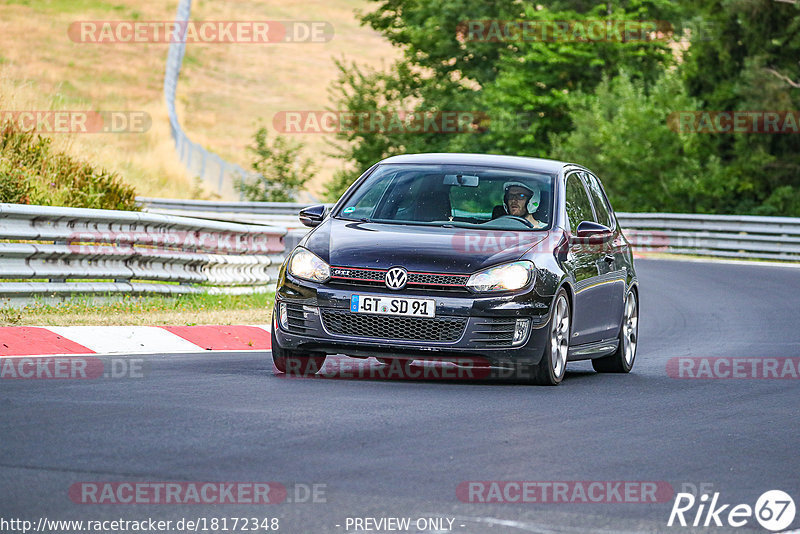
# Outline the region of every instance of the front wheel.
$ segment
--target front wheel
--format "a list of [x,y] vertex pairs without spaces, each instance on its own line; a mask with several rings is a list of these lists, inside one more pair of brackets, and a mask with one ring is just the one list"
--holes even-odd
[[271,348],[273,363],[279,372],[292,376],[311,376],[318,372],[324,364],[326,357],[325,355],[319,355],[300,353],[282,348],[277,341],[274,329],[274,320],[271,335]]
[[592,360],[593,367],[597,372],[608,373],[629,373],[633,366],[638,344],[638,304],[635,292],[631,289],[626,298],[622,323],[620,329],[617,351],[612,355]]
[[532,369],[531,382],[535,384],[554,386],[560,384],[565,375],[569,345],[570,333],[570,308],[565,289],[561,289],[557,294],[554,303],[545,350],[540,363]]

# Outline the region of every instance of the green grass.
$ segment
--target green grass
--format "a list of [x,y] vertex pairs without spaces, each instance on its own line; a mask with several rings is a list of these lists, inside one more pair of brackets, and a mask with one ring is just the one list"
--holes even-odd
[[0,300],[0,326],[43,325],[59,325],[66,326],[84,324],[111,325],[182,324],[186,325],[205,324],[268,324],[274,301],[274,292],[249,295],[221,295],[199,294],[172,296],[133,296],[129,295],[79,296],[71,297],[61,302],[53,303],[51,299],[37,298],[23,307],[12,307],[10,301]]
[[[73,297],[60,304],[49,304],[39,300],[24,307],[22,311],[34,311],[44,313],[75,313],[104,311],[113,312],[121,311],[137,313],[145,313],[155,311],[188,311],[221,310],[242,307],[258,307],[271,306],[274,299],[274,293],[266,293],[243,296],[198,294],[191,294],[172,297],[160,296],[138,296],[124,295],[117,300],[110,302],[98,304],[94,298],[83,296]],[[106,298],[114,296],[108,294]]]
[[2,0],[0,4],[9,5],[21,5],[33,8],[39,11],[49,11],[62,13],[79,12],[88,10],[114,12],[120,12],[126,10],[125,6],[102,0]]

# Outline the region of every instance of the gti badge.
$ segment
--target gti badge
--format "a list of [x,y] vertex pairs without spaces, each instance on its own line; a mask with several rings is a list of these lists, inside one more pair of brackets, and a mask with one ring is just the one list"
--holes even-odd
[[397,290],[403,289],[406,285],[408,277],[406,269],[399,267],[393,267],[387,271],[385,279],[386,286],[390,289]]

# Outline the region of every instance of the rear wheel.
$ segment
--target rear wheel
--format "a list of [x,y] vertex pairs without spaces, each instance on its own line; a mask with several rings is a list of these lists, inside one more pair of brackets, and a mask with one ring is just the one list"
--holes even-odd
[[612,373],[629,373],[633,366],[638,344],[638,304],[635,292],[631,290],[626,297],[617,351],[612,355],[592,360],[593,367],[597,372]]
[[291,376],[311,376],[318,372],[324,364],[326,356],[309,353],[302,353],[285,349],[278,344],[275,332],[274,320],[271,335],[271,349],[273,361],[278,371]]
[[569,345],[570,331],[570,309],[566,291],[562,289],[557,293],[554,303],[545,350],[540,363],[532,368],[531,382],[535,384],[554,386],[560,384],[565,375]]

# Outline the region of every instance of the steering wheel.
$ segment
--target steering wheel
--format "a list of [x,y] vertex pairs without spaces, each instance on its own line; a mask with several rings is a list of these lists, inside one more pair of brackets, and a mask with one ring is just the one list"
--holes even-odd
[[502,218],[511,218],[519,221],[524,223],[527,226],[532,229],[536,229],[536,227],[530,221],[525,218],[508,214],[506,214],[501,216],[494,220],[496,220]]

